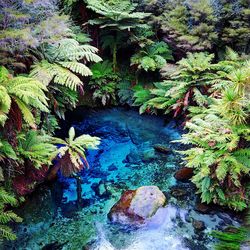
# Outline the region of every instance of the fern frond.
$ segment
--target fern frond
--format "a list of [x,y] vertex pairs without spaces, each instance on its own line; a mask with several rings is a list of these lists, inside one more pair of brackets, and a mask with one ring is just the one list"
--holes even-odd
[[8,240],[16,240],[17,237],[16,236],[13,232],[12,229],[7,226],[1,225],[0,226],[0,241],[4,238]]
[[77,62],[59,62],[59,64],[66,68],[70,69],[73,72],[79,74],[83,76],[91,76],[92,74],[91,70],[88,67],[81,63]]

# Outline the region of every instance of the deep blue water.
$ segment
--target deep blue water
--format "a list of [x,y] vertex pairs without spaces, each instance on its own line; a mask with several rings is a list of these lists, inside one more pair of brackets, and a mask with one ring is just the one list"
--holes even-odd
[[[114,249],[129,250],[153,250],[212,249],[213,239],[208,235],[211,230],[224,227],[231,224],[238,225],[237,221],[231,215],[218,211],[214,211],[209,214],[201,214],[194,209],[197,199],[193,185],[189,183],[177,183],[174,177],[174,173],[180,166],[180,156],[174,151],[180,148],[180,144],[171,141],[179,139],[182,132],[174,121],[166,121],[161,117],[149,116],[145,115],[141,116],[135,111],[117,108],[98,111],[77,110],[76,114],[81,115],[71,122],[78,134],[88,133],[99,137],[103,140],[98,150],[88,151],[87,156],[91,169],[81,171],[83,204],[79,207],[77,203],[76,183],[74,178],[65,178],[60,175],[57,182],[50,186],[43,186],[29,198],[22,208],[16,211],[25,219],[23,223],[15,227],[19,238],[15,243],[6,245],[5,249],[39,249],[89,249],[110,250]],[[112,225],[107,218],[107,214],[114,203],[118,201],[123,191],[137,188],[144,185],[156,185],[167,195],[168,206],[159,210],[149,223],[145,227],[135,230],[128,228],[121,228],[117,225]],[[204,221],[206,228],[204,232],[196,232],[191,224],[193,219]],[[163,154],[155,151],[153,147],[156,144],[162,144],[170,148],[170,154]],[[186,194],[183,198],[176,198],[171,194],[171,190],[177,187],[185,190]]]

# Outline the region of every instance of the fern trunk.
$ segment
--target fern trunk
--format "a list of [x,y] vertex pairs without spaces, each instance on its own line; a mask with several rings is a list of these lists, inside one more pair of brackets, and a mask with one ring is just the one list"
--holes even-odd
[[77,195],[77,207],[79,208],[81,207],[83,203],[82,197],[81,193],[82,194],[81,179],[81,177],[76,175],[74,175],[75,180],[76,179]]
[[115,37],[114,42],[115,40],[114,44],[113,49],[113,71],[116,72],[117,70],[117,33],[115,33]]

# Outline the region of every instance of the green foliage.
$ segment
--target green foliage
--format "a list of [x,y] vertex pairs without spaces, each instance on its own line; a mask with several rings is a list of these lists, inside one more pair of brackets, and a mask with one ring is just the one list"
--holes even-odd
[[136,29],[143,28],[148,28],[148,26],[143,23],[144,19],[150,15],[149,13],[137,12],[135,11],[137,5],[133,3],[129,0],[121,1],[116,0],[112,1],[96,0],[85,0],[87,7],[99,15],[99,17],[95,19],[89,20],[88,24],[94,25],[98,25],[100,28],[105,30],[107,32],[103,38],[103,43],[104,47],[109,47],[113,56],[113,71],[116,72],[117,70],[117,52],[121,43],[125,38],[131,36],[131,31]]
[[144,113],[147,109],[148,107],[147,102],[150,98],[151,97],[150,90],[148,89],[143,88],[141,85],[135,85],[133,89],[134,93],[133,98],[134,100],[133,105],[136,106],[140,106],[139,112],[140,114]]
[[[165,37],[165,41],[175,48],[177,53],[183,55],[187,52],[203,51],[220,48],[224,48],[225,46],[229,46],[242,52],[249,53],[249,38],[250,24],[249,20],[250,16],[249,7],[249,2],[244,0],[234,1],[229,1],[225,0],[219,1],[201,0],[203,1],[179,0],[167,0],[164,8],[155,10],[157,14],[152,16],[152,23],[158,27],[160,27]],[[147,3],[145,9],[149,6],[153,6],[156,2],[152,0],[152,3]]]
[[125,80],[121,80],[117,86],[118,89],[117,94],[119,98],[119,103],[123,105],[125,104],[129,104],[127,105],[132,106],[133,102],[133,97],[134,93],[133,88],[131,83],[131,79],[123,79]]
[[247,236],[247,232],[245,228],[241,228],[229,227],[226,231],[222,232],[218,231],[214,231],[210,234],[214,237],[220,241],[215,245],[215,249],[218,250],[222,250],[226,249],[231,250],[240,250],[241,248],[241,244],[245,241]]
[[[17,66],[21,66],[26,72],[25,57],[31,59],[30,49],[37,49],[41,44],[52,43],[56,42],[66,37],[70,37],[72,34],[72,30],[70,29],[70,25],[69,17],[64,15],[59,15],[57,1],[51,0],[47,0],[45,5],[43,0],[30,1],[12,0],[0,2],[0,42],[1,46],[0,53],[0,60],[3,65],[14,68]],[[22,56],[17,54],[21,52]]]
[[196,185],[200,194],[201,194],[202,202],[210,203],[211,202],[222,205],[226,205],[237,210],[241,210],[246,208],[246,198],[244,194],[244,190],[241,183],[242,177],[249,174],[250,166],[250,150],[241,148],[239,146],[241,140],[249,141],[250,129],[248,126],[232,126],[228,120],[223,119],[211,110],[208,113],[203,119],[198,117],[193,117],[191,121],[186,123],[186,126],[190,131],[181,138],[181,143],[193,145],[193,147],[183,152],[181,152],[187,156],[183,159],[187,161],[187,166],[195,169],[195,176],[191,179]]
[[177,1],[168,1],[163,12],[160,16],[156,17],[154,21],[158,23],[166,36],[168,41],[172,46],[184,51],[200,51],[204,50],[211,49],[218,36],[215,30],[215,26],[217,18],[213,14],[213,9],[211,1],[207,0],[197,1],[186,1],[181,0]]
[[[179,68],[175,68],[175,73],[170,68],[169,72],[171,72],[169,75],[165,68],[165,75],[166,81],[154,83],[155,88],[150,88],[151,98],[143,106],[152,109],[156,109],[163,110],[166,114],[174,110],[174,116],[180,115],[182,113],[186,113],[190,106],[199,106],[202,108],[206,108],[211,102],[213,96],[221,95],[221,91],[226,89],[229,86],[235,86],[224,91],[222,102],[231,99],[231,102],[227,102],[226,109],[234,112],[230,115],[235,116],[235,119],[245,119],[244,116],[245,111],[242,109],[243,101],[234,90],[245,88],[243,83],[249,78],[248,63],[241,60],[239,56],[235,52],[228,48],[225,60],[218,63],[212,63],[214,55],[201,52],[199,53],[188,53],[187,58],[184,58],[177,62]],[[232,109],[232,105],[234,105],[235,109]],[[236,104],[238,107],[236,110]]]
[[16,239],[16,235],[13,232],[11,228],[6,225],[8,223],[12,221],[16,222],[20,222],[23,220],[13,212],[9,210],[7,212],[6,207],[7,205],[16,206],[17,204],[18,203],[16,198],[10,194],[5,191],[1,186],[0,188],[0,242],[4,240],[5,239],[10,240],[14,240]]
[[[236,210],[242,210],[246,208],[248,203],[248,195],[243,184],[244,177],[249,175],[250,171],[250,151],[249,147],[250,133],[250,126],[246,122],[249,118],[249,103],[248,99],[249,95],[249,73],[243,75],[246,77],[240,77],[240,82],[235,78],[230,77],[236,73],[233,70],[227,77],[232,80],[222,92],[219,98],[213,100],[213,104],[210,105],[208,109],[204,109],[194,115],[190,121],[186,123],[186,127],[190,131],[183,135],[180,141],[184,144],[192,145],[192,147],[182,152],[186,157],[187,166],[194,169],[195,176],[191,179],[196,185],[201,196],[202,202],[210,203],[211,202],[222,205],[225,205]],[[245,71],[245,66],[237,70]]]
[[250,23],[250,19],[249,2],[245,0],[239,0],[235,5],[234,1],[227,1],[223,0],[220,7],[221,9],[220,14],[218,17],[218,25],[220,29],[219,31],[221,39],[219,43],[225,46],[225,45],[232,46],[239,51],[247,53],[249,52],[249,43]]
[[90,88],[95,90],[94,91],[93,96],[94,100],[99,99],[104,106],[109,103],[116,100],[116,90],[118,82],[120,79],[118,74],[113,72],[112,65],[112,63],[108,61],[103,61],[105,62],[94,64],[91,68],[91,70],[93,74],[89,83]]
[[202,107],[206,106],[210,103],[209,97],[210,93],[208,91],[209,86],[220,78],[219,74],[215,71],[218,70],[217,66],[211,62],[214,56],[211,54],[204,53],[200,53],[188,54],[187,58],[180,60],[177,64],[179,65],[175,72],[168,76],[166,75],[167,80],[158,83],[154,83],[155,88],[150,89],[151,97],[144,105],[150,108],[164,110],[165,113],[167,113],[174,109],[174,116],[176,116],[183,111],[185,112],[187,108],[190,104],[197,104]]
[[78,137],[75,137],[75,131],[74,127],[71,127],[69,131],[69,137],[65,140],[63,140],[59,138],[53,138],[53,142],[60,145],[60,147],[57,151],[58,155],[57,159],[58,161],[57,165],[58,164],[63,175],[65,176],[69,176],[76,173],[80,171],[85,167],[89,167],[85,154],[85,150],[88,149],[97,149],[97,147],[100,143],[100,138],[96,137],[93,137],[89,135],[82,135]]
[[78,100],[79,97],[78,92],[75,91],[63,86],[54,86],[50,88],[50,98],[53,104],[53,108],[55,113],[59,118],[64,119],[65,119],[65,113],[67,110],[71,110],[77,106]]
[[18,107],[23,115],[23,119],[31,126],[35,127],[35,119],[32,113],[32,107],[45,112],[48,112],[47,105],[48,107],[47,99],[44,92],[48,90],[41,82],[30,77],[22,76],[13,77],[8,73],[7,69],[2,66],[0,69],[0,96],[3,96],[0,107],[0,124],[3,126],[8,117],[8,114],[11,108],[12,103],[15,103]]
[[32,130],[25,133],[20,133],[18,136],[18,145],[17,152],[19,159],[19,163],[26,164],[27,164],[27,161],[31,162],[33,167],[40,168],[44,165],[51,165],[52,161],[52,160],[56,155],[56,146],[54,146],[51,142],[52,138],[50,136],[44,135],[39,135],[37,131]]
[[87,4],[87,8],[91,9],[93,11],[102,17],[88,21],[92,25],[100,25],[100,28],[106,28],[118,30],[130,30],[136,27],[146,27],[142,22],[144,18],[149,16],[151,14],[140,12],[135,11],[137,5],[132,3],[128,0],[123,1],[113,0],[115,1],[93,0],[84,0]]
[[77,61],[83,60],[86,62],[98,62],[102,59],[96,54],[98,50],[94,47],[89,45],[80,45],[76,40],[72,39],[64,39],[53,45],[48,46],[42,51],[43,57],[47,60],[44,60],[34,65],[33,69],[30,75],[33,77],[35,77],[46,85],[49,85],[52,81],[56,84],[62,85],[67,87],[73,90],[75,90],[83,84],[77,74],[83,76],[88,76],[92,75],[91,71],[87,66],[82,63]]
[[41,47],[41,56],[43,60],[35,64],[30,74],[30,76],[35,78],[42,82],[46,87],[47,85],[50,92],[50,98],[54,104],[52,107],[60,118],[64,118],[64,113],[65,109],[75,107],[78,98],[77,91],[82,90],[83,84],[81,77],[91,76],[92,72],[85,64],[89,62],[98,62],[102,60],[97,54],[98,50],[93,46],[86,44],[81,44],[74,39],[64,39],[54,44]]
[[131,65],[136,65],[140,71],[140,69],[142,69],[146,71],[155,71],[156,69],[160,69],[166,64],[166,60],[172,60],[171,52],[167,44],[163,42],[156,42],[143,48],[138,52],[131,57]]
[[0,162],[7,158],[14,160],[17,160],[17,157],[15,152],[12,147],[7,141],[0,138]]

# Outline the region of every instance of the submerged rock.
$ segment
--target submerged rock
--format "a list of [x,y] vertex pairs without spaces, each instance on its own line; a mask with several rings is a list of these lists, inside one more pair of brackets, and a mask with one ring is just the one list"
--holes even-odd
[[204,214],[209,213],[211,209],[210,208],[209,206],[203,203],[197,203],[195,207],[195,210],[199,212]]
[[129,163],[136,164],[141,162],[142,161],[140,155],[139,151],[138,153],[137,150],[133,150],[135,151],[131,151],[126,157],[123,161],[123,163]]
[[107,217],[113,222],[117,222],[123,224],[130,224],[134,225],[143,223],[147,219],[153,216],[159,208],[164,206],[166,202],[166,198],[164,194],[160,190],[157,186],[144,186],[137,189],[138,190],[133,190],[125,191],[122,195],[120,199],[111,209]]
[[142,154],[142,158],[143,162],[150,162],[158,157],[155,155],[155,150],[153,149],[146,149],[148,150],[144,150]]
[[161,153],[165,153],[166,154],[170,152],[172,150],[166,146],[162,144],[155,144],[153,147],[155,150]]
[[176,172],[174,176],[177,180],[182,181],[188,181],[193,175],[193,170],[192,168],[184,167],[182,168]]
[[198,231],[203,231],[206,227],[205,228],[205,223],[202,221],[193,219],[192,224],[195,230]]
[[107,187],[106,183],[102,181],[98,182],[100,183],[93,183],[91,186],[91,187],[95,193],[95,194],[101,198],[108,198],[111,194]]
[[114,171],[118,170],[117,166],[115,164],[111,164],[108,168],[108,171]]
[[181,198],[187,196],[187,190],[182,188],[174,187],[171,189],[171,195],[176,198]]

